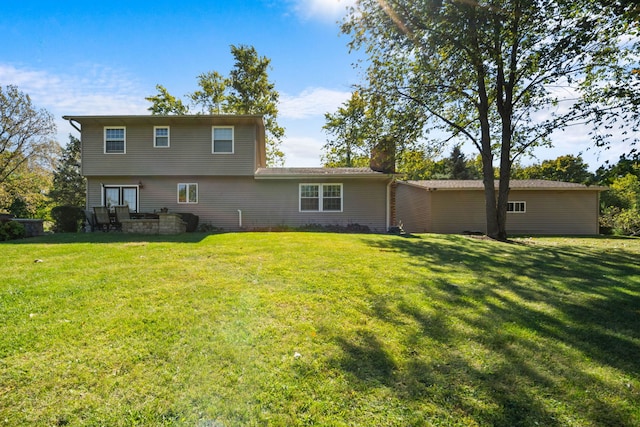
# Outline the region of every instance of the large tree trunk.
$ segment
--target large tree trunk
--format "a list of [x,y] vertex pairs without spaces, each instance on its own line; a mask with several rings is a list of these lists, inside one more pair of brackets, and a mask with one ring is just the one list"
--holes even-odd
[[493,239],[499,239],[500,227],[498,220],[498,213],[496,199],[494,172],[490,159],[485,160],[485,157],[483,153],[483,179],[485,199],[486,227],[486,232],[487,236]]

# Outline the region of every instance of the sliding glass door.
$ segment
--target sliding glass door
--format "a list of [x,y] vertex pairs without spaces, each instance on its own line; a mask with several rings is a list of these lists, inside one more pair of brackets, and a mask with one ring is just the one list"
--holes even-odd
[[108,207],[128,205],[131,212],[138,212],[138,186],[116,186],[108,185],[110,186],[104,186],[103,198],[104,196],[104,205]]

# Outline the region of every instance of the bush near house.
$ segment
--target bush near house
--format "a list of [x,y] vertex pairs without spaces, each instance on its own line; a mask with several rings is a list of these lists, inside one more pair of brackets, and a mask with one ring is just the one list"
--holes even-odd
[[186,231],[189,232],[194,232],[197,230],[199,221],[199,216],[196,215],[191,213],[178,213],[183,221],[187,224]]
[[80,208],[76,206],[56,206],[51,211],[51,215],[54,221],[54,232],[71,232],[73,233],[78,231],[84,218],[84,211]]

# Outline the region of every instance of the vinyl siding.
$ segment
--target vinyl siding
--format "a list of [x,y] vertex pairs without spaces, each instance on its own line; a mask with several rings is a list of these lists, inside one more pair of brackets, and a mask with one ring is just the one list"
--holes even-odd
[[438,233],[446,233],[479,232],[486,233],[486,223],[484,191],[435,191],[431,193],[431,232]]
[[[253,175],[256,168],[256,127],[252,125],[235,125],[234,134],[234,154],[212,154],[212,127],[207,125],[170,124],[170,148],[155,148],[153,142],[154,122],[131,122],[127,123],[103,121],[99,123],[84,123],[82,129],[82,167],[84,176],[126,176],[130,175],[143,176],[168,175],[178,176],[185,175],[224,175],[228,176]],[[126,126],[126,154],[104,154],[104,126]]]
[[421,188],[418,188],[408,185],[399,184],[396,189],[396,216],[398,221],[406,232],[415,233],[422,233],[430,231],[431,227],[431,193]]
[[526,202],[526,214],[508,213],[507,230],[511,233],[552,234],[566,234],[589,235],[598,234],[598,191],[511,191],[509,200]]
[[[134,185],[141,182],[143,186],[139,194],[140,212],[153,212],[166,207],[171,212],[189,212],[199,216],[201,224],[205,223],[231,231],[239,230],[239,214],[238,210],[242,211],[242,229],[260,229],[284,225],[294,227],[312,224],[344,226],[355,223],[368,226],[372,231],[386,232],[386,181],[380,180],[353,179],[335,180],[256,180],[252,177],[207,177],[190,175],[178,176],[162,176],[146,177],[137,175],[128,177],[90,177],[88,181],[88,207],[101,204],[101,183],[108,185]],[[343,212],[299,212],[299,183],[343,183]],[[198,183],[198,204],[177,204],[177,183]]]
[[[599,192],[595,190],[573,190],[569,191],[555,190],[511,190],[509,197],[510,201],[526,201],[526,213],[509,213],[507,217],[507,232],[513,234],[543,234],[588,235],[598,234],[598,208]],[[431,191],[402,184],[398,186],[397,201],[398,219],[402,221],[406,231],[411,232],[455,233],[472,232],[486,232],[486,221],[484,191],[475,190],[441,190]]]

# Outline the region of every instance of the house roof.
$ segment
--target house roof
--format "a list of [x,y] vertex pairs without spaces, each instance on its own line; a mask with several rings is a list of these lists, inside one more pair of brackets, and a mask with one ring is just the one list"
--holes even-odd
[[258,120],[262,121],[263,115],[247,115],[225,114],[216,114],[212,115],[202,114],[190,114],[188,115],[66,115],[62,117],[64,119],[77,121],[81,123],[84,122],[112,120],[141,121],[151,120],[155,122],[160,121],[203,121],[219,119],[222,120]]
[[277,167],[271,167],[267,168],[260,168],[255,171],[255,179],[289,179],[312,178],[382,178],[384,179],[390,176],[384,173],[375,171],[369,168],[334,168],[312,167],[299,167],[295,168]]
[[[510,180],[510,189],[513,190],[578,190],[605,191],[608,187],[596,186],[590,186],[574,183],[536,179],[530,180]],[[413,186],[423,188],[430,191],[440,190],[447,191],[472,190],[484,190],[483,180],[421,180],[419,181],[404,181],[403,183]],[[500,181],[496,180],[495,185],[497,190]]]

